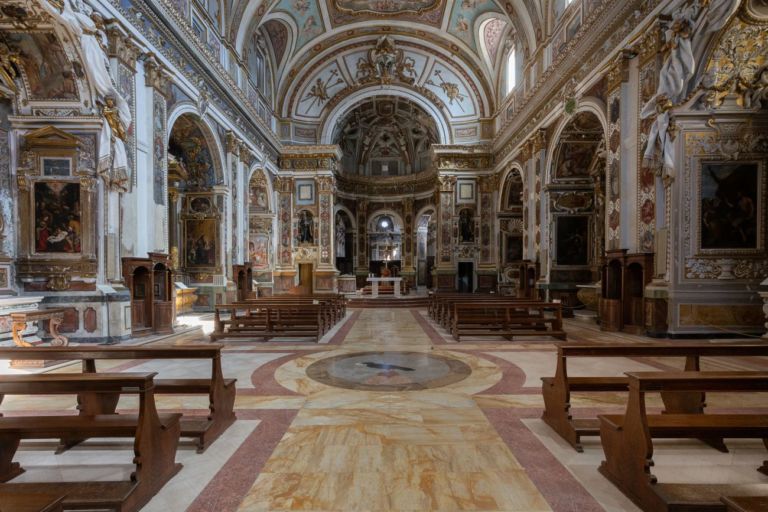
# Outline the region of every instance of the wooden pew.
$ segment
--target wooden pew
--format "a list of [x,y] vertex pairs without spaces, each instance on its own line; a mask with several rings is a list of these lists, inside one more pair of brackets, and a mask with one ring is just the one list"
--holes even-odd
[[18,493],[0,492],[0,512],[59,512],[63,511],[63,503],[64,495],[49,493]]
[[[212,341],[228,338],[239,338],[250,339],[259,338],[265,341],[277,337],[305,337],[310,338],[317,342],[327,330],[323,305],[306,303],[298,304],[241,304],[232,305],[219,305],[215,307],[214,318],[214,330],[210,337]],[[222,312],[230,315],[228,319],[222,319]]]
[[80,436],[87,437],[133,438],[135,470],[128,481],[8,483],[0,485],[0,493],[51,493],[65,495],[63,503],[66,509],[108,509],[128,512],[138,510],[152,498],[182,467],[174,461],[180,434],[179,413],[158,414],[155,406],[153,378],[157,373],[106,373],[102,374],[49,374],[0,376],[0,393],[24,395],[77,395],[84,393],[134,394],[139,396],[139,414],[80,415],[0,417],[0,481],[6,482],[24,471],[13,459],[21,440]]
[[[497,301],[495,302],[454,302],[451,329],[451,334],[456,341],[460,341],[462,335],[479,336],[502,336],[507,339],[511,340],[516,336],[550,336],[563,340],[567,337],[562,324],[562,309],[560,303],[548,303],[529,301],[516,302]],[[545,316],[545,310],[554,312],[554,316]]]
[[339,309],[332,299],[316,299],[312,300],[304,299],[285,299],[273,300],[257,299],[232,303],[233,306],[241,306],[246,313],[246,316],[258,316],[258,312],[270,306],[284,306],[288,307],[292,306],[296,312],[305,312],[304,306],[320,306],[320,313],[322,321],[322,332],[324,333],[331,329],[341,318]]
[[[763,343],[657,342],[637,344],[600,344],[596,343],[558,344],[555,377],[542,377],[542,390],[545,407],[542,418],[546,423],[579,452],[583,452],[581,436],[599,436],[599,421],[595,418],[572,418],[570,396],[572,392],[627,392],[629,380],[624,376],[569,376],[567,365],[568,358],[587,357],[613,358],[618,357],[682,357],[686,359],[684,369],[688,371],[699,371],[701,357],[768,356],[768,345]],[[704,408],[704,396],[700,393],[663,393],[662,397],[667,411],[681,413],[702,413]],[[726,450],[725,446],[717,440],[710,438],[709,443],[721,450]]]
[[327,306],[329,310],[331,319],[331,326],[344,318],[346,314],[347,300],[345,296],[340,294],[326,294],[324,295],[298,296],[276,296],[256,298],[251,298],[234,303],[235,304],[300,304],[321,304]]
[[[0,348],[0,359],[47,360],[57,360],[61,361],[82,360],[83,373],[96,373],[96,360],[211,359],[211,378],[189,378],[155,379],[155,394],[203,394],[209,396],[209,414],[205,416],[184,416],[181,421],[181,436],[196,438],[198,453],[202,453],[214,441],[235,421],[234,404],[236,393],[236,379],[225,379],[222,372],[220,344],[199,344],[201,345],[105,346]],[[119,398],[119,393],[105,394],[81,393],[78,397],[78,407],[81,415],[114,414]],[[84,438],[62,439],[61,449],[65,449],[85,439]],[[3,397],[0,393],[0,404]]]
[[[647,414],[645,397],[648,393],[667,392],[703,392],[713,391],[731,393],[768,392],[768,372],[631,372],[626,374],[629,380],[629,396],[625,415],[600,415],[600,434],[605,457],[599,471],[620,489],[645,512],[705,511],[724,512],[726,508],[719,498],[723,495],[768,495],[768,485],[750,490],[748,486],[707,484],[660,484],[651,472],[653,465],[653,438],[743,438],[762,439],[768,448],[768,415],[747,412],[722,414]],[[768,467],[767,460],[761,468]]]
[[721,497],[721,500],[726,507],[728,512],[763,512],[768,511],[768,497],[746,496],[729,496],[727,497]]

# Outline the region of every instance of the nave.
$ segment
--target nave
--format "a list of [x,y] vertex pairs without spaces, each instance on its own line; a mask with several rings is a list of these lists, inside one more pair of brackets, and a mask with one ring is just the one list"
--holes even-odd
[[[511,343],[500,338],[468,338],[459,343],[423,309],[378,309],[353,309],[316,344],[289,340],[255,344],[247,341],[227,341],[221,353],[224,377],[237,380],[236,421],[202,453],[197,453],[195,442],[181,438],[175,460],[183,466],[141,510],[150,511],[320,510],[325,511],[483,510],[488,511],[634,511],[641,510],[597,470],[605,457],[599,437],[582,437],[583,452],[578,452],[542,420],[543,402],[541,378],[555,375],[557,340],[544,336]],[[654,473],[662,483],[737,484],[751,488],[768,488],[768,477],[754,470],[767,458],[760,439],[727,440],[728,454],[693,439],[654,440]],[[131,444],[125,441],[92,439],[57,456],[51,441],[24,441],[14,460],[27,470],[12,483],[128,479]],[[581,357],[570,361],[570,376],[589,375],[620,376],[627,372],[681,370],[680,358],[640,357]],[[204,361],[146,360],[99,361],[99,372],[158,372],[157,378],[172,379],[206,375],[209,363]],[[7,395],[0,410],[7,417],[75,413],[74,404],[52,396]],[[604,413],[623,414],[627,401],[626,392],[576,393],[571,403],[575,417],[591,417]],[[765,393],[709,393],[706,413],[740,412],[766,414]],[[633,345],[650,340],[627,334],[609,334],[581,321],[565,320],[569,344]],[[767,357],[702,358],[701,371],[768,371]],[[157,396],[157,409],[197,416],[206,412],[207,396]],[[190,345],[208,341],[199,330],[194,330],[140,346]],[[137,410],[137,399],[123,396],[117,408],[122,415]],[[212,314],[182,320],[212,330]],[[80,372],[78,363],[68,363],[45,373]],[[658,411],[662,405],[657,395],[648,399],[649,411]],[[713,345],[737,342],[718,340]]]

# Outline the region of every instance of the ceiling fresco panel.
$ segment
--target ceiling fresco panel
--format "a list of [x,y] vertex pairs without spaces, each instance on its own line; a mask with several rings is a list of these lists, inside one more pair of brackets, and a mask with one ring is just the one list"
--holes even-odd
[[463,41],[476,51],[477,45],[475,34],[477,30],[476,23],[479,17],[486,13],[493,12],[503,15],[496,3],[492,0],[456,0],[448,27],[448,32]]

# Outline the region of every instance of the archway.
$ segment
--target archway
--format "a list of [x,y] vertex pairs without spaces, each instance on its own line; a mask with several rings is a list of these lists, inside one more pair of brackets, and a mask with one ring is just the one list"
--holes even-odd
[[272,190],[269,174],[264,169],[255,169],[250,178],[248,188],[248,204],[247,208],[248,224],[248,269],[252,271],[252,276],[256,283],[257,291],[260,295],[271,295],[272,271],[274,267],[274,251],[273,244],[274,220]]
[[604,166],[605,129],[603,121],[590,109],[578,112],[562,123],[550,153],[547,180],[549,191],[546,200],[547,207],[545,211],[550,255],[547,267],[542,269],[542,273],[549,278],[550,299],[561,299],[569,317],[574,309],[583,308],[576,296],[580,286],[595,283],[599,278],[599,267],[603,254],[603,232],[604,218],[602,208],[604,192]]
[[524,257],[524,237],[525,231],[523,193],[523,181],[521,171],[513,167],[506,176],[500,196],[499,219],[499,260],[501,264],[500,281],[500,293],[512,295],[518,287],[520,278],[519,269]]
[[415,223],[416,231],[416,249],[417,275],[416,282],[417,286],[424,286],[431,289],[434,286],[432,273],[435,266],[436,246],[436,220],[435,209],[431,206],[417,214]]
[[[186,112],[176,119],[170,131],[168,146],[169,244],[173,268],[180,280],[199,286],[197,306],[207,310],[217,302],[217,287],[223,288],[226,282],[224,278],[223,215],[224,196],[222,189],[216,187],[223,184],[218,148],[210,130],[198,116]],[[219,293],[219,299],[223,301],[223,293]]]

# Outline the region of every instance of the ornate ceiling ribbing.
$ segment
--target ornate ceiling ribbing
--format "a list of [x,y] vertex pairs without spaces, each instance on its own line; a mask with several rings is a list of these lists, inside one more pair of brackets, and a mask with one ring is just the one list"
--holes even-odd
[[[454,126],[475,122],[475,126],[461,126],[457,140],[481,140],[484,130],[478,122],[493,115],[496,107],[500,64],[496,57],[502,38],[513,33],[524,34],[525,39],[534,40],[541,24],[539,9],[536,0],[517,0],[513,2],[490,0],[268,0],[262,2],[234,0],[231,11],[233,23],[230,27],[230,37],[240,53],[253,34],[270,40],[270,47],[280,49],[280,63],[276,70],[276,112],[284,118],[317,125],[322,122],[325,107],[339,103],[345,94],[353,94],[369,84],[359,81],[360,62],[382,36],[388,35],[397,47],[405,52],[410,66],[409,75],[414,80],[399,80],[402,86],[437,106]],[[360,49],[360,55],[353,54],[355,49]]]

